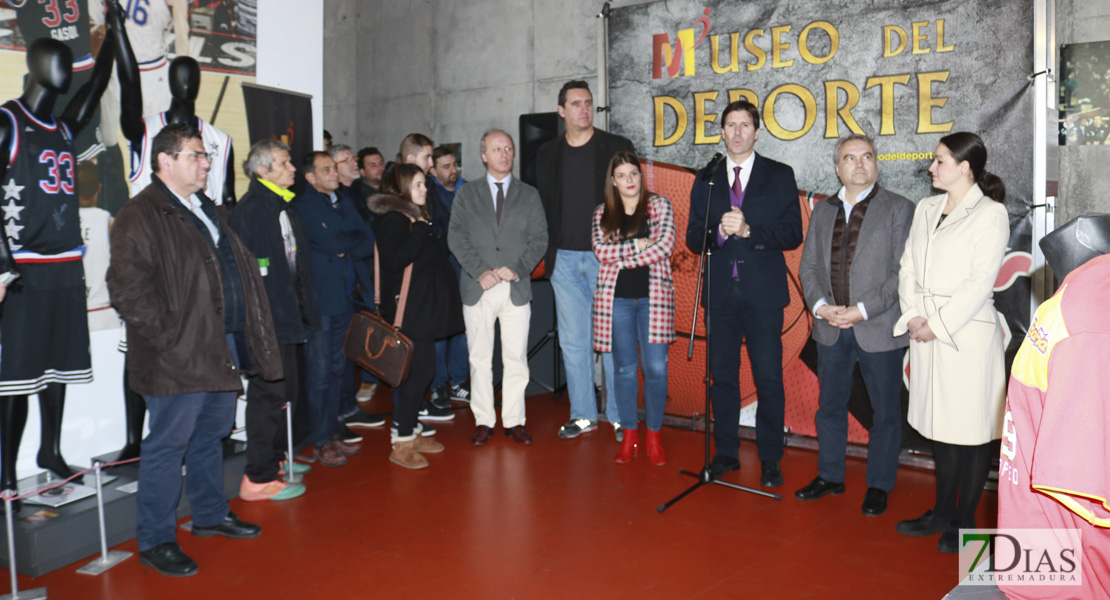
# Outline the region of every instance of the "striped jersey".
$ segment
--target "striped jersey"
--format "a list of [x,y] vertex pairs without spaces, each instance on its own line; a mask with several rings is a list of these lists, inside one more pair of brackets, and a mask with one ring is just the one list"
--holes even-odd
[[69,260],[80,260],[83,248],[75,186],[76,161],[71,134],[65,124],[50,116],[50,122],[41,121],[28,111],[18,98],[0,105],[0,118],[8,119],[12,126],[8,169],[3,178],[2,201],[4,232],[16,262],[55,262]]
[[[210,158],[211,164],[204,193],[218,205],[222,203],[222,196],[227,170],[227,160],[231,145],[231,139],[229,135],[196,116],[204,147]],[[150,149],[152,140],[168,123],[166,111],[143,118],[145,130],[140,147],[131,144],[131,197],[134,197],[151,182]]]

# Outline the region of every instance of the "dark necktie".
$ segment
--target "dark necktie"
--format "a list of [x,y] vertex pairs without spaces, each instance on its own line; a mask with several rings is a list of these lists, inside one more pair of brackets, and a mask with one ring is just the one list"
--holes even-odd
[[[739,209],[742,207],[744,198],[744,190],[740,174],[741,170],[741,166],[734,166],[734,181],[730,191],[731,205]],[[732,275],[736,279],[738,276],[738,266],[734,260]]]
[[741,170],[741,166],[735,166],[734,171],[735,175],[733,184],[731,188],[731,205],[741,209],[742,207],[744,196],[744,191],[740,174]]
[[505,198],[503,187],[504,183],[502,182],[495,182],[497,189],[497,193],[495,201],[495,211],[498,225],[500,225],[502,210]]

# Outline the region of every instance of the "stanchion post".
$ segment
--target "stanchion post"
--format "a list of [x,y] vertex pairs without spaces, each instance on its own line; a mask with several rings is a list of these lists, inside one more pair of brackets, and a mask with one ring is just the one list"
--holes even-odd
[[20,593],[18,587],[13,516],[12,499],[18,493],[14,490],[3,490],[2,495],[4,500],[9,560],[9,566],[11,589],[11,593],[0,596],[0,600],[44,600],[48,597],[46,588],[36,588]]
[[102,472],[103,461],[96,460],[94,464],[95,477],[101,552],[101,556],[77,570],[78,574],[97,575],[105,571],[130,557],[133,553],[122,551],[108,551],[106,531],[106,524],[104,510]]
[[287,482],[291,484],[296,482],[293,470],[294,462],[294,451],[292,421],[292,406],[290,402],[286,402],[283,408],[286,414],[287,434],[287,455],[286,478]]

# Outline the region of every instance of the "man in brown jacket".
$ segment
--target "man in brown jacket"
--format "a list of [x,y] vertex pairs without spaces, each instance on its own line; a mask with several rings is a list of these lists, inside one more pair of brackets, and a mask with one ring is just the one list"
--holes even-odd
[[193,511],[193,535],[244,538],[259,536],[261,527],[240,521],[230,510],[222,491],[222,451],[220,441],[233,426],[236,397],[242,389],[240,373],[256,374],[270,381],[283,377],[271,315],[257,261],[217,215],[214,203],[203,194],[210,162],[198,131],[188,124],[173,124],[160,131],[151,144],[152,183],[118,212],[111,240],[112,259],[106,276],[112,303],[128,326],[131,386],[147,400],[150,432],[142,444],[137,505],[137,532],[141,563],[169,576],[187,576],[197,573],[197,564],[182,551],[176,540],[176,509],[182,486],[181,463],[186,465],[186,493]]

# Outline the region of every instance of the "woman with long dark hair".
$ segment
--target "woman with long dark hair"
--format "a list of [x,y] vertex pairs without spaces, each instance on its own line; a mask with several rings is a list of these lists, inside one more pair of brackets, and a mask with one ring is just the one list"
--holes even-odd
[[442,452],[444,447],[429,436],[420,435],[418,417],[421,403],[434,375],[435,363],[434,341],[463,331],[462,307],[455,270],[449,262],[446,244],[434,234],[426,206],[427,194],[424,171],[414,165],[397,164],[384,174],[382,181],[382,194],[373,195],[368,202],[371,211],[377,215],[374,226],[380,270],[379,310],[383,318],[393,323],[401,300],[403,275],[406,267],[413,267],[405,300],[401,329],[413,342],[413,356],[408,377],[399,385],[395,400],[394,418],[397,427],[391,435],[392,449],[390,461],[414,470],[429,466],[422,453]]
[[592,247],[601,264],[593,303],[594,349],[601,352],[612,352],[615,369],[614,381],[620,420],[625,429],[621,447],[616,458],[617,463],[628,463],[636,454],[639,443],[637,403],[638,389],[637,364],[642,365],[644,377],[644,398],[647,425],[646,446],[650,462],[660,466],[667,463],[660,436],[667,391],[667,360],[669,343],[674,341],[674,293],[670,262],[675,236],[672,204],[667,198],[649,193],[645,188],[639,160],[633,153],[622,151],[614,155],[608,166],[604,203],[595,210],[592,223]]
[[990,468],[992,440],[1000,439],[1006,382],[1002,333],[993,302],[993,288],[1009,238],[1008,212],[1003,204],[1006,189],[1001,179],[985,170],[987,151],[981,138],[973,133],[959,132],[940,138],[930,170],[933,187],[946,193],[919,202],[900,265],[899,292],[902,315],[895,325],[893,335],[910,334],[910,398],[908,412],[909,424],[933,442],[937,486],[935,507],[919,518],[900,522],[896,530],[908,536],[924,536],[942,532],[937,549],[944,553],[958,552],[958,529],[975,527],[974,514]]

